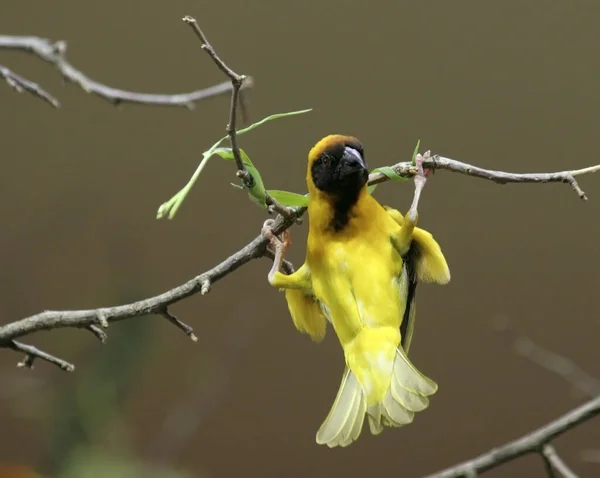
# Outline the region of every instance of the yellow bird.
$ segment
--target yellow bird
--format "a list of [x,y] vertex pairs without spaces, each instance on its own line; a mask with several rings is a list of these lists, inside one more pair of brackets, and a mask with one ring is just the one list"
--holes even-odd
[[289,232],[284,233],[282,240],[270,230],[271,220],[264,223],[263,234],[270,239],[275,251],[275,260],[267,279],[273,287],[285,290],[287,303],[296,328],[318,342],[324,338],[327,320],[332,324],[344,352],[346,367],[336,399],[328,415],[316,435],[316,443],[330,446],[348,446],[360,436],[366,415],[372,434],[379,434],[385,426],[402,426],[412,422],[415,413],[428,408],[430,396],[437,392],[437,384],[417,370],[407,356],[414,328],[416,286],[418,282],[447,283],[450,279],[449,268],[438,244],[429,233],[417,227],[419,198],[426,179],[420,154],[416,159],[415,192],[413,202],[406,216],[382,205],[367,190],[368,172],[362,145],[355,137],[331,134],[318,142],[309,152],[307,173],[309,229],[305,262],[297,271],[287,276],[279,270],[286,249],[289,245]]

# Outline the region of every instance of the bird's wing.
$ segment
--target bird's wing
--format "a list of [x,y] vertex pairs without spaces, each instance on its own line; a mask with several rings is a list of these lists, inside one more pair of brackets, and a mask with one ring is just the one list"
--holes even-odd
[[402,258],[402,267],[400,273],[397,277],[395,282],[398,289],[398,295],[401,301],[405,302],[404,312],[400,324],[401,346],[407,353],[411,343],[414,327],[414,322],[416,311],[416,294],[417,282],[415,263],[415,248],[411,246],[408,251]]
[[285,275],[280,272],[276,274],[275,286],[283,288],[289,311],[295,326],[300,332],[308,334],[314,341],[319,342],[323,340],[326,330],[326,319],[323,313],[322,308],[313,291],[311,273],[310,269],[305,262],[295,273],[289,275]]
[[292,319],[297,330],[310,336],[314,342],[318,342],[322,341],[326,332],[326,318],[319,302],[313,294],[303,290],[297,289],[285,289],[285,296]]
[[[400,289],[400,296],[406,298],[406,305],[400,329],[401,335],[401,344],[404,351],[408,354],[413,335],[416,312],[416,290],[418,282],[446,284],[450,279],[450,274],[448,266],[438,243],[429,232],[416,227],[413,232],[413,241],[408,251],[403,257],[403,267],[398,282]],[[404,222],[404,218],[400,212],[388,206],[384,206],[389,215],[400,227]]]
[[[449,282],[450,278],[450,271],[447,263],[439,245],[430,233],[421,228],[415,227],[413,234],[413,244],[410,248],[415,247],[414,256],[416,277],[419,282],[445,284]],[[395,222],[401,226],[404,222],[404,218],[399,211],[388,206],[384,206],[385,209]]]

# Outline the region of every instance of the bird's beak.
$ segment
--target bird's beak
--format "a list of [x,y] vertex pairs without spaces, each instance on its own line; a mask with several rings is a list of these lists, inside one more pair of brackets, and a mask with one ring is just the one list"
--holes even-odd
[[360,171],[367,171],[366,165],[360,153],[355,149],[351,147],[345,147],[344,153],[341,159],[340,166],[340,176],[344,177]]

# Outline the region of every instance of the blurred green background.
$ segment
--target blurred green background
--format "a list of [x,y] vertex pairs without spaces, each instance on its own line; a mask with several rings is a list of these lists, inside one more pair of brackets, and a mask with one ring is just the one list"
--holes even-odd
[[[319,347],[294,330],[283,296],[267,285],[268,260],[255,261],[221,282],[206,297],[194,296],[172,310],[195,329],[200,341],[194,343],[163,319],[148,317],[111,325],[106,346],[85,331],[61,330],[32,337],[29,341],[77,364],[73,375],[39,362],[33,372],[14,368],[19,356],[0,349],[0,462],[26,464],[49,476],[271,477],[390,476],[417,477],[471,457],[542,424],[581,402],[562,380],[518,356],[492,328],[492,319],[504,315],[520,331],[599,376],[598,322],[600,177],[585,177],[579,182],[591,199],[585,204],[565,185],[499,185],[441,171],[427,184],[421,204],[421,222],[441,243],[453,275],[448,287],[424,286],[419,291],[419,318],[411,354],[418,367],[441,385],[429,409],[409,427],[373,437],[366,431],[350,448],[332,450],[315,445],[314,436],[336,395],[344,360],[333,331]],[[0,33],[37,35],[68,42],[68,59],[93,78],[112,86],[146,92],[185,92],[224,80],[180,17],[194,15],[219,53],[237,72],[254,76],[256,85],[248,96],[252,122],[272,113],[312,107],[313,113],[269,123],[240,139],[270,187],[304,193],[306,152],[321,136],[336,132],[356,135],[364,142],[369,166],[376,167],[409,158],[417,138],[431,152],[490,168],[527,173],[571,169],[598,163],[597,142],[600,100],[599,3],[550,0],[526,2],[258,1],[154,1],[52,2],[6,0],[0,3]],[[0,322],[9,322],[45,309],[89,308],[122,303],[163,292],[216,264],[256,235],[266,215],[230,184],[234,179],[234,165],[214,159],[172,222],[155,220],[156,208],[185,184],[207,146],[223,135],[228,113],[228,95],[201,103],[194,110],[128,105],[117,108],[62,81],[54,68],[25,53],[2,52],[0,62],[44,86],[63,103],[59,110],[0,83],[1,213],[4,220],[0,242]],[[592,421],[555,442],[560,454],[585,477],[600,473],[599,465],[582,463],[580,451],[600,447],[600,427]],[[490,473],[490,477],[544,477],[541,458],[532,455]],[[405,211],[410,203],[414,186],[410,183],[379,186],[376,197]],[[300,265],[304,255],[305,225],[294,228],[291,260]]]

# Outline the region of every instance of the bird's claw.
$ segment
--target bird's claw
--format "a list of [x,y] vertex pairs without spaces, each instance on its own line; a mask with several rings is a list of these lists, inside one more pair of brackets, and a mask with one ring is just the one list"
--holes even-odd
[[286,230],[278,236],[273,233],[272,228],[275,221],[272,219],[267,219],[264,223],[260,233],[271,242],[269,244],[273,249],[274,255],[273,264],[268,276],[268,281],[273,285],[275,282],[276,275],[280,269],[286,251],[291,244],[291,236],[290,231]]
[[264,223],[260,233],[265,237],[270,240],[270,246],[276,250],[280,248],[285,251],[292,244],[291,239],[291,235],[289,231],[290,230],[286,230],[278,236],[273,233],[272,228],[273,224],[275,223],[275,219],[267,219]]
[[275,222],[274,219],[267,219],[264,223],[262,228],[261,229],[261,233],[264,237],[269,239],[272,240],[276,237],[275,236],[272,231],[272,226]]
[[430,169],[424,170],[423,163],[431,157],[430,151],[426,151],[424,155],[418,154],[415,157],[415,165],[417,170],[414,176],[415,190],[413,198],[413,202],[407,214],[407,220],[411,223],[416,224],[418,216],[417,210],[420,196],[428,177],[432,170]]
[[423,166],[423,162],[431,158],[431,154],[430,151],[426,151],[423,155],[417,154],[415,158],[415,165],[417,169],[417,174],[415,175],[415,179],[420,178],[427,178],[431,174],[432,170],[428,169],[424,170]]

